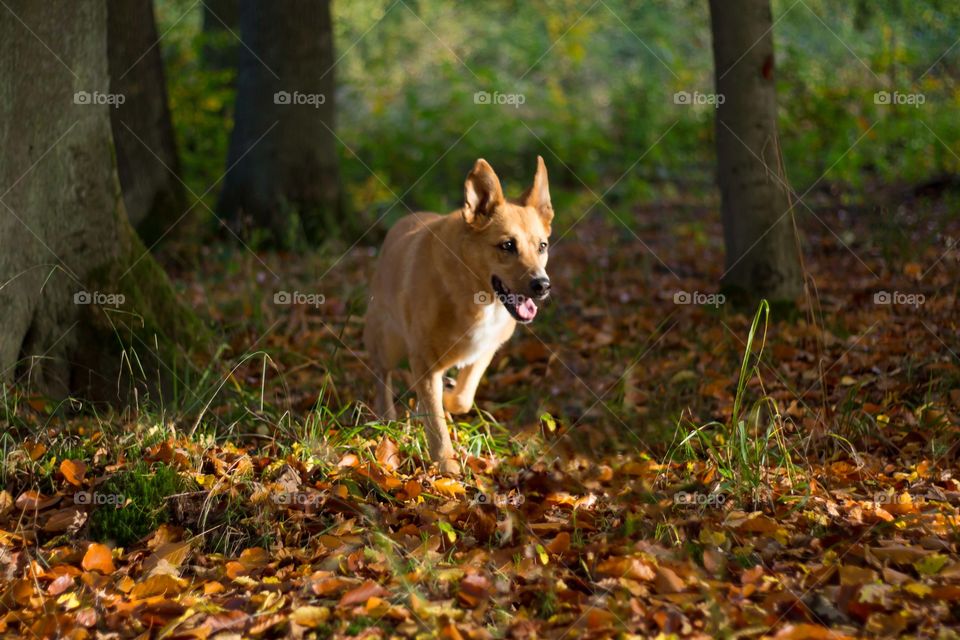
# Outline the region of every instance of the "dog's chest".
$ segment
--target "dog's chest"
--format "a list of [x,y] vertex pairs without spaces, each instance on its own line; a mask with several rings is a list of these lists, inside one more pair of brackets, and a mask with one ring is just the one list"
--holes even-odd
[[459,345],[460,349],[457,367],[459,368],[473,363],[483,354],[499,347],[503,340],[507,327],[512,321],[508,311],[500,304],[490,304],[485,306],[483,313],[480,318],[464,336]]

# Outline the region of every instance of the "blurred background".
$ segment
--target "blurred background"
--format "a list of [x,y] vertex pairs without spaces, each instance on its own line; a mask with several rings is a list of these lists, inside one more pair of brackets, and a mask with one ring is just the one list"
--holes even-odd
[[[584,184],[598,194],[623,175],[606,199],[610,204],[714,193],[713,105],[674,103],[675,92],[712,92],[713,76],[709,13],[706,2],[681,0],[638,3],[619,0],[527,2],[501,0],[486,3],[359,0],[334,3],[336,121],[345,211],[360,233],[387,211],[384,228],[405,211],[394,197],[417,185],[404,198],[410,207],[447,211],[460,205],[462,179],[476,157],[488,157],[503,178],[530,178],[538,152],[548,161],[559,212],[588,207],[593,200]],[[773,5],[780,134],[787,175],[799,194],[823,176],[819,187],[847,203],[861,203],[958,172],[958,36],[960,5],[948,2],[774,0]],[[235,65],[217,71],[204,63],[204,51],[235,48],[238,41],[191,0],[156,0],[156,12],[176,134],[186,182],[200,194],[224,172],[234,111]],[[874,102],[876,91],[922,92],[923,105],[894,107]],[[522,104],[477,104],[477,91],[521,96]]]

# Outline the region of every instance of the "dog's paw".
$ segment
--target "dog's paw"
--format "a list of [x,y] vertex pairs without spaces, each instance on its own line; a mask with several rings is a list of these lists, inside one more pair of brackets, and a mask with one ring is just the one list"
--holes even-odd
[[439,469],[441,474],[451,477],[460,477],[462,473],[460,464],[454,458],[447,458],[439,462]]

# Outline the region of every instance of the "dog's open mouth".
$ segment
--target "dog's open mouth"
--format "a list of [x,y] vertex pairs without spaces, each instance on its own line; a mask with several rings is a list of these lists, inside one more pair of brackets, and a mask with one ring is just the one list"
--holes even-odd
[[491,280],[491,283],[498,301],[504,305],[513,318],[522,323],[529,323],[535,318],[538,308],[533,299],[522,294],[512,292],[509,288],[506,287],[500,278],[494,275]]

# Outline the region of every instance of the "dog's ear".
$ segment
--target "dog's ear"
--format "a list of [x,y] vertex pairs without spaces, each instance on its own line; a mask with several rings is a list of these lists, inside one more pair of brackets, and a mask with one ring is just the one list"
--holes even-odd
[[495,211],[496,207],[504,203],[504,197],[499,179],[490,165],[482,158],[477,160],[465,183],[465,202],[463,210],[463,217],[468,224],[475,226],[485,226]]
[[521,201],[524,205],[533,207],[538,210],[545,225],[549,230],[554,214],[550,197],[547,171],[543,158],[538,156],[538,165],[533,184],[522,196]]

